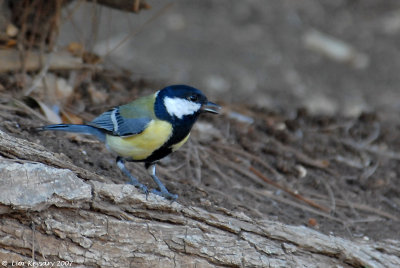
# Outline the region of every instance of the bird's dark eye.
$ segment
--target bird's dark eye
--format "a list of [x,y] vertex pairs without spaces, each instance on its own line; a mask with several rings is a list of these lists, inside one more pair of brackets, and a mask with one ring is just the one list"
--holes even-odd
[[198,96],[196,95],[191,95],[188,97],[188,101],[189,100],[193,102],[197,102],[198,100]]

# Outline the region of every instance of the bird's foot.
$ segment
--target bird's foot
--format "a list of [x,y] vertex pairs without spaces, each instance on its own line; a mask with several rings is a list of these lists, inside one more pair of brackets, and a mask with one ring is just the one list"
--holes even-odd
[[144,185],[138,182],[129,181],[129,182],[126,183],[129,184],[130,184],[136,187],[137,188],[146,195],[146,199],[147,197],[149,193],[149,192],[148,188]]
[[175,202],[178,197],[178,195],[176,194],[172,194],[166,190],[162,191],[156,190],[157,189],[153,189],[152,188],[151,193],[164,197],[164,198],[172,201],[173,202],[174,200]]

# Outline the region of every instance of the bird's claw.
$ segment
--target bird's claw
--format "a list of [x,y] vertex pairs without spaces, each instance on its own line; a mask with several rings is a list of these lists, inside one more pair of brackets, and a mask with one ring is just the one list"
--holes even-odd
[[142,184],[138,186],[135,186],[140,189],[146,196],[146,200],[147,199],[149,192],[148,188],[144,185]]
[[147,197],[149,193],[149,192],[148,188],[144,185],[140,183],[133,183],[130,181],[131,182],[127,182],[127,184],[130,184],[134,186],[140,190],[140,191],[146,195],[146,200],[147,198]]
[[177,194],[172,194],[167,191],[161,191],[154,189],[153,190],[152,188],[151,193],[164,197],[164,198],[172,201],[172,202],[177,200],[178,196]]

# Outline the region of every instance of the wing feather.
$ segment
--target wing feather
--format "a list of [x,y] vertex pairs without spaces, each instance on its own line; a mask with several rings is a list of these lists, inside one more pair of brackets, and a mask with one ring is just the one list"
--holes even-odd
[[101,129],[102,129],[111,134],[115,136],[123,136],[121,137],[129,136],[141,133],[145,129],[147,125],[152,119],[148,117],[130,118],[125,118],[121,116],[119,107],[116,107],[102,114],[87,124]]
[[138,134],[144,131],[149,122],[156,118],[154,111],[154,107],[155,99],[158,93],[140,98],[128,104],[117,107],[105,112],[96,118],[88,124],[97,128],[102,129],[112,135],[116,136],[120,136],[124,137]]

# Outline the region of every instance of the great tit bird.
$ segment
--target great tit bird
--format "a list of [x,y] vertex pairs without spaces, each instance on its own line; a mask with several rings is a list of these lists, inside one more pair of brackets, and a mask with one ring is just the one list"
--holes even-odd
[[190,132],[199,115],[203,112],[219,113],[220,106],[207,100],[206,96],[198,89],[185,85],[174,85],[163,88],[151,95],[139,98],[130,103],[110,109],[85,125],[67,124],[61,124],[42,126],[37,129],[44,131],[50,130],[70,132],[93,135],[106,144],[107,148],[118,155],[116,161],[118,166],[125,175],[129,177],[130,183],[138,188],[147,195],[148,191],[147,187],[139,182],[128,170],[125,165],[125,161],[144,162],[146,168],[155,182],[158,186],[158,190],[154,189],[150,192],[175,201],[178,196],[170,193],[156,175],[156,162],[166,156],[180,148],[189,138]]

